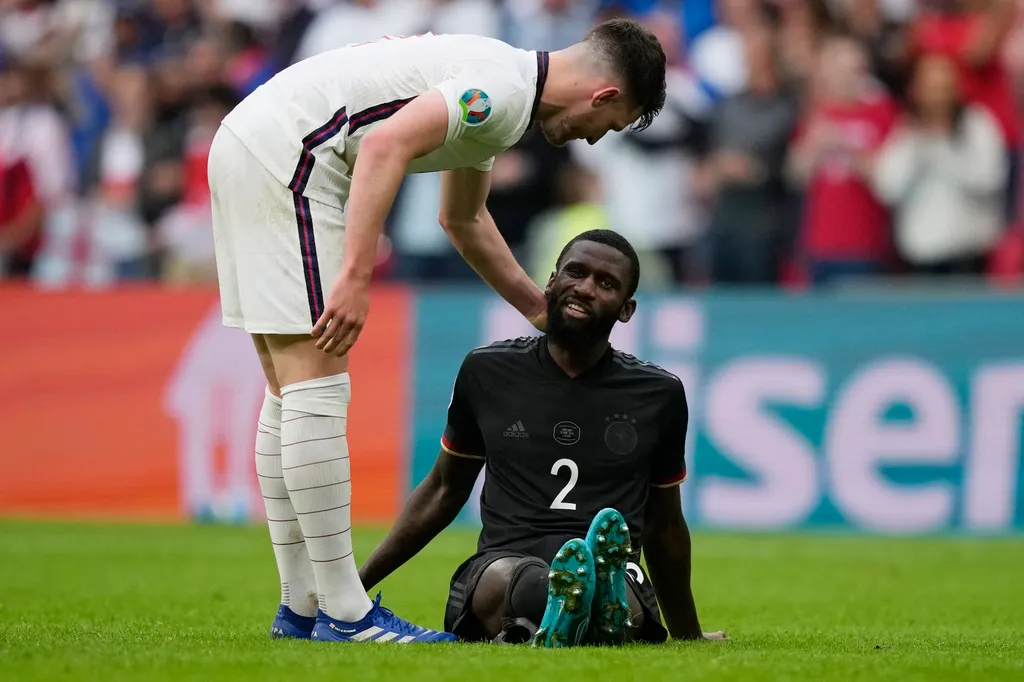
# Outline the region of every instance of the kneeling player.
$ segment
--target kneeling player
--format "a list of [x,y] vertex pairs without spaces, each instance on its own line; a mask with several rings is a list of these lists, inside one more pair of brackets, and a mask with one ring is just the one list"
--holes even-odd
[[[445,629],[466,641],[532,642],[541,646],[666,640],[658,605],[674,639],[723,638],[722,633],[702,634],[690,586],[690,535],[682,513],[678,486],[685,478],[684,447],[688,417],[686,395],[679,379],[667,371],[610,348],[609,337],[615,322],[628,322],[634,312],[639,266],[633,247],[615,232],[600,230],[583,233],[565,246],[547,288],[548,336],[507,341],[474,350],[465,359],[456,378],[440,455],[428,477],[417,487],[393,529],[359,572],[367,590],[405,563],[453,521],[470,496],[482,466],[488,467],[481,499],[482,528],[477,553],[459,566],[453,577],[445,617]],[[650,578],[640,568],[641,546],[646,557]]]

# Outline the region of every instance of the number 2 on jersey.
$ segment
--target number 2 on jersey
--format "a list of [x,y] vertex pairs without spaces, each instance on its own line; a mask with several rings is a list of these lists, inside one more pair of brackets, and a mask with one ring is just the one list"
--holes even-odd
[[560,510],[568,510],[572,511],[576,510],[576,504],[572,502],[565,502],[565,498],[572,490],[575,486],[578,480],[578,465],[572,460],[567,458],[563,458],[556,461],[553,465],[550,474],[557,476],[559,471],[564,468],[569,468],[569,480],[552,502],[549,508]]

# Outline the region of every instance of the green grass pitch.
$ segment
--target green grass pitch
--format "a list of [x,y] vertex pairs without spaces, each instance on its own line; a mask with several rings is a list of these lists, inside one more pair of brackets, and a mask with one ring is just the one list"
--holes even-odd
[[[353,645],[267,640],[266,632],[277,602],[276,571],[265,528],[77,524],[1,521],[0,534],[0,680],[27,682],[38,680],[339,680],[484,681],[701,680],[1024,680],[1024,544],[1023,540],[876,539],[839,536],[695,534],[695,592],[705,630],[725,629],[733,640],[725,643],[673,643],[660,647],[542,651],[522,647]],[[450,571],[473,549],[474,533],[450,530],[382,586],[386,603],[403,616],[439,628]],[[357,553],[364,557],[381,537],[381,531],[363,530],[356,534]]]

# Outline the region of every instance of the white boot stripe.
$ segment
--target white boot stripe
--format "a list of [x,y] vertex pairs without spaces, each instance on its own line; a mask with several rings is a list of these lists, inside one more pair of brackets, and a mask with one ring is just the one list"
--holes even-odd
[[369,640],[384,630],[376,626],[373,626],[352,636],[351,640],[360,642]]

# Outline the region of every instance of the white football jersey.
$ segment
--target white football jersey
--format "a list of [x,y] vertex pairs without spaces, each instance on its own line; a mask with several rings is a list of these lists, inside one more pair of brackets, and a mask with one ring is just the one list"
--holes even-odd
[[374,123],[384,120],[414,98],[436,88],[447,103],[449,119],[445,145],[409,165],[408,173],[430,172],[461,167],[489,170],[494,156],[516,143],[531,124],[547,73],[548,53],[521,50],[495,39],[471,35],[428,35],[384,38],[377,41],[348,46],[316,55],[284,69],[241,102],[223,122],[280,182],[311,199],[334,204],[346,198],[361,140]]

